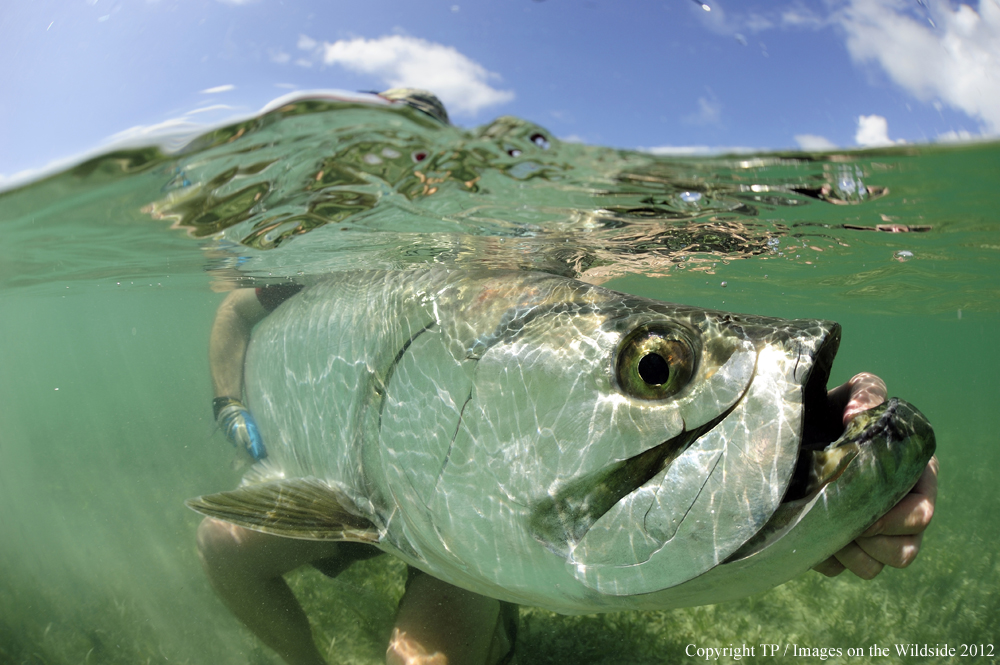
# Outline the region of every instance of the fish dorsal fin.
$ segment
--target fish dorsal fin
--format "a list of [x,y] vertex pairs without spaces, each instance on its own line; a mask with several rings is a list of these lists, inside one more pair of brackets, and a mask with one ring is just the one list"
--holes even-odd
[[345,493],[315,478],[293,478],[242,486],[234,490],[187,500],[185,505],[201,514],[261,532],[298,539],[328,541],[349,541],[367,543],[378,543],[379,532],[369,519],[362,515]]

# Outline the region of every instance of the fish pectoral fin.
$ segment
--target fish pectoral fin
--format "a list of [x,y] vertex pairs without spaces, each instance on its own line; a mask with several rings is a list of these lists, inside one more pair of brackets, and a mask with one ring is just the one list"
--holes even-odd
[[345,493],[315,478],[295,478],[245,486],[234,490],[190,499],[185,502],[188,507],[201,514],[253,530],[285,537],[309,540],[378,543],[380,533],[368,518],[364,517]]

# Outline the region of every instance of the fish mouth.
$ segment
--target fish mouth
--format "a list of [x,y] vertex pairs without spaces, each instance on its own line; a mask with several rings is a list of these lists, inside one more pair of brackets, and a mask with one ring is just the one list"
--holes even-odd
[[838,478],[846,467],[866,445],[877,440],[899,441],[905,438],[901,423],[910,420],[913,407],[895,398],[878,402],[846,419],[853,397],[845,391],[838,399],[832,398],[826,387],[840,338],[839,328],[819,350],[811,373],[804,388],[803,401],[803,424],[798,457],[782,503],[788,504],[813,496],[825,486]]
[[[906,402],[897,398],[891,398],[878,405],[857,414],[847,423],[841,436],[821,449],[802,449],[789,490],[770,520],[762,529],[723,562],[727,564],[755,555],[782,538],[808,513],[812,504],[818,501],[824,504],[830,497],[828,486],[843,485],[837,492],[849,491],[860,498],[853,499],[854,506],[841,506],[846,510],[858,510],[857,505],[868,504],[875,506],[860,523],[855,535],[902,498],[918,479],[936,447],[933,430],[923,414]],[[827,552],[826,557],[838,550],[839,546]],[[864,487],[853,488],[859,480]]]
[[913,407],[897,398],[892,398],[857,414],[849,421],[835,440],[827,443],[817,442],[802,446],[792,478],[781,504],[789,504],[811,498],[825,486],[838,479],[851,461],[867,446],[876,441],[901,441],[909,437],[910,433],[903,424],[912,418]]
[[841,329],[838,324],[827,336],[815,354],[812,366],[805,384],[803,395],[803,405],[804,409],[801,447],[808,450],[821,448],[837,439],[843,432],[843,409],[830,402],[827,386],[834,360],[841,340]]
[[803,418],[798,455],[792,475],[782,503],[798,500],[818,489],[817,483],[825,484],[834,479],[827,474],[820,478],[811,478],[811,470],[818,465],[825,468],[821,461],[826,449],[841,438],[845,431],[844,415],[849,403],[847,399],[842,402],[831,400],[827,386],[841,337],[841,330],[838,325],[824,341],[817,351],[803,390]]
[[818,349],[811,372],[807,379],[803,393],[803,422],[798,455],[782,504],[791,504],[813,497],[827,485],[837,480],[854,458],[864,451],[872,451],[880,446],[871,445],[883,441],[886,449],[872,454],[888,459],[894,455],[903,455],[902,450],[891,453],[890,448],[913,437],[919,440],[933,440],[932,430],[923,415],[909,404],[896,398],[873,403],[848,419],[847,412],[855,398],[851,391],[837,389],[830,393],[826,388],[840,339],[839,325]]

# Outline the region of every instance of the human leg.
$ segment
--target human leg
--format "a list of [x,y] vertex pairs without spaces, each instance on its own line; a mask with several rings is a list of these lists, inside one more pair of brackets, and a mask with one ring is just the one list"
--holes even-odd
[[274,650],[290,665],[325,665],[325,661],[314,645],[308,618],[281,575],[307,563],[320,559],[337,556],[338,543],[297,540],[260,533],[207,517],[198,528],[198,547],[203,566],[213,587],[226,605],[262,642]]
[[499,601],[458,588],[421,572],[410,579],[400,605],[387,654],[387,665],[492,665],[509,662],[507,658],[513,649],[514,632],[516,625],[516,607],[502,605]]

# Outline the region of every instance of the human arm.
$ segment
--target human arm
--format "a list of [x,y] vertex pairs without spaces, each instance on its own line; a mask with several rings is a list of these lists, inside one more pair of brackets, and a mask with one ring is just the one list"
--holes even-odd
[[227,437],[232,443],[244,449],[256,460],[264,458],[267,454],[253,417],[242,403],[244,359],[254,325],[269,313],[261,304],[254,289],[240,289],[231,292],[219,306],[211,331],[209,349],[209,362],[213,385],[213,413]]
[[260,303],[253,288],[235,290],[229,293],[218,308],[210,336],[209,361],[213,384],[214,398],[230,397],[241,399],[243,392],[243,372],[245,356],[253,327],[269,313]]

